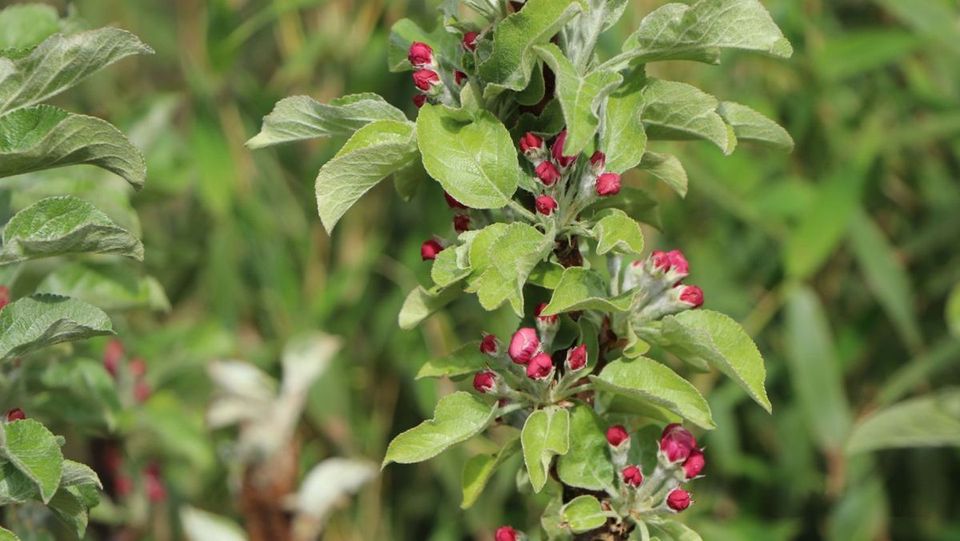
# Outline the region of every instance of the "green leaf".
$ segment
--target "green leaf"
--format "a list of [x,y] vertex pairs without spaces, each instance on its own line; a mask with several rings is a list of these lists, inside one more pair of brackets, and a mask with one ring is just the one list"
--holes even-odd
[[53,168],[83,164],[94,165],[117,174],[139,189],[145,183],[146,169],[142,154],[119,130],[101,119],[68,113],[55,107],[41,105],[18,110],[0,117],[0,178]]
[[645,152],[639,167],[655,178],[666,184],[682,197],[685,197],[688,187],[688,179],[687,174],[681,162],[674,155],[649,152]]
[[110,321],[106,314],[98,308],[78,300],[48,295],[36,295],[20,299],[6,306],[0,313],[0,361],[19,356],[37,349],[58,343],[89,338],[95,336],[108,335],[113,333]]
[[657,200],[653,198],[646,192],[640,189],[628,187],[623,187],[617,197],[601,198],[587,208],[598,214],[603,210],[613,208],[622,210],[636,220],[659,228],[661,223]]
[[749,394],[751,398],[769,412],[773,411],[771,404],[767,397],[764,384],[766,375],[763,359],[753,341],[736,321],[723,314],[708,310],[698,309],[663,318],[663,335],[667,342],[661,345],[682,358],[691,357],[693,362],[704,361],[718,369],[732,379]]
[[488,83],[484,93],[486,98],[492,97],[506,89],[520,91],[527,87],[537,58],[533,46],[547,43],[574,16],[581,11],[581,5],[573,0],[528,0],[522,9],[511,14],[497,24],[494,30],[492,54],[479,65],[479,75]]
[[104,28],[68,35],[56,34],[45,40],[27,55],[13,60],[0,58],[0,116],[15,110],[40,103],[77,84],[88,76],[121,59],[136,54],[152,54],[153,50],[131,33],[114,28]]
[[433,377],[455,377],[474,373],[484,369],[488,364],[490,357],[479,350],[480,341],[472,341],[460,347],[450,354],[444,357],[429,360],[422,366],[415,379]]
[[12,532],[0,526],[0,541],[20,541],[20,539]]
[[443,186],[450,195],[468,207],[479,209],[491,209],[506,206],[515,192],[522,172],[519,166],[517,154],[509,133],[496,117],[486,111],[481,111],[474,120],[466,122],[458,118],[455,111],[443,106],[425,105],[420,111],[417,121],[417,138],[426,171]]
[[470,274],[470,267],[460,267],[458,253],[459,249],[445,249],[437,255],[431,268],[431,277],[436,285],[444,287],[454,284]]
[[59,267],[45,277],[36,287],[36,292],[74,298],[83,301],[94,304],[107,311],[123,311],[139,309],[166,311],[170,309],[170,304],[160,283],[154,277],[141,275],[139,271],[130,265],[124,264],[85,262],[74,262]]
[[37,485],[29,478],[18,470],[12,463],[4,461],[0,458],[0,506],[12,504],[21,504],[37,498],[39,494]]
[[54,7],[41,4],[16,4],[0,10],[0,55],[12,50],[25,50],[35,46],[48,37],[60,31],[59,15]]
[[279,144],[322,137],[349,136],[364,126],[373,122],[384,120],[403,122],[407,120],[403,112],[391,105],[378,95],[371,93],[360,93],[341,97],[334,100],[329,104],[323,104],[308,96],[296,96],[285,98],[278,102],[271,113],[264,118],[261,131],[246,143],[250,149],[258,149]]
[[627,62],[645,63],[653,61],[683,59],[717,64],[719,60],[720,49],[740,49],[764,53],[777,57],[786,58],[792,55],[793,49],[759,0],[700,0],[692,5],[673,3],[667,4],[652,12],[642,20],[639,27],[623,44],[623,53],[606,64],[621,65]]
[[3,244],[0,250],[0,266],[35,259],[70,254],[87,253],[116,254],[143,261],[143,247],[140,241],[129,232],[116,224],[104,213],[89,203],[71,196],[63,196],[43,199],[16,214],[3,229]]
[[[526,224],[515,222],[504,227],[486,228],[475,238],[470,251],[470,260],[472,271],[468,291],[477,293],[481,305],[487,310],[494,310],[508,300],[516,315],[522,317],[524,312],[524,301],[522,290],[527,278],[537,264],[544,260],[553,251],[554,239],[541,233],[535,228]],[[483,234],[489,230],[490,234]]]
[[603,421],[590,407],[583,405],[573,407],[570,424],[570,443],[569,452],[558,458],[557,471],[560,480],[566,485],[591,490],[599,491],[614,488],[613,482],[615,474],[613,466],[608,455],[608,445],[605,435],[606,427]]
[[0,424],[0,458],[10,462],[17,470],[32,481],[38,489],[43,503],[49,502],[56,492],[60,484],[63,468],[63,457],[58,440],[49,430],[36,420],[26,419],[4,425]]
[[462,478],[462,498],[461,509],[468,509],[474,505],[492,476],[501,465],[520,451],[520,437],[513,437],[496,453],[488,455],[488,454],[474,456],[465,463]]
[[563,520],[574,533],[584,533],[602,526],[607,522],[607,517],[604,513],[600,503],[595,496],[588,495],[582,495],[575,498],[562,507],[561,513]]
[[606,169],[611,172],[622,173],[640,164],[645,152],[647,141],[647,136],[641,117],[644,104],[643,90],[645,81],[643,76],[627,76],[627,82],[610,95],[606,104],[604,129],[601,134],[600,149],[604,151],[606,156]]
[[534,411],[526,420],[521,433],[521,439],[524,460],[533,489],[537,494],[541,491],[547,482],[550,466],[554,456],[566,454],[569,450],[570,438],[570,416],[568,410],[552,406],[547,408]]
[[78,539],[83,539],[89,522],[88,512],[90,507],[99,503],[99,495],[95,489],[74,486],[72,487],[61,487],[50,501],[49,506],[56,516],[76,533]]
[[954,286],[948,298],[946,305],[946,318],[948,327],[953,336],[960,337],[960,282]]
[[614,393],[636,400],[645,400],[675,413],[706,430],[716,428],[707,402],[696,388],[668,367],[656,361],[643,357],[633,359],[622,359],[611,362],[602,371],[599,376],[590,376],[598,390]]
[[419,462],[432,458],[454,445],[462,442],[478,434],[486,428],[496,415],[497,405],[490,406],[478,397],[469,393],[460,391],[443,397],[436,406],[434,418],[400,434],[389,445],[382,465],[385,466],[392,462],[407,464]]
[[650,525],[651,532],[660,535],[664,541],[702,541],[701,536],[684,524],[676,521],[664,521],[660,522],[651,522]]
[[383,120],[371,123],[359,129],[347,142],[337,155],[321,168],[315,184],[319,214],[327,233],[331,232],[339,220],[358,199],[383,179],[412,162],[417,156],[413,123]]
[[60,485],[61,487],[86,486],[102,489],[102,483],[95,471],[87,465],[70,460],[64,460]]
[[578,267],[570,267],[565,270],[555,289],[550,301],[541,313],[545,316],[580,310],[596,310],[604,312],[624,312],[628,311],[633,300],[634,293],[630,292],[616,297],[609,297],[609,287],[605,278],[596,271]]
[[183,525],[184,533],[189,541],[204,541],[208,540],[227,541],[247,541],[246,532],[231,519],[188,506],[180,508],[180,519]]
[[604,212],[592,230],[592,234],[598,241],[596,253],[602,255],[614,250],[620,254],[641,256],[644,248],[644,238],[639,224],[620,209],[611,209]]
[[451,302],[462,293],[456,287],[436,287],[429,290],[419,286],[408,294],[401,308],[398,318],[398,325],[405,330],[412,329],[425,319]]
[[732,127],[738,141],[749,141],[761,143],[790,152],[794,147],[794,141],[787,131],[778,124],[760,113],[744,105],[732,102],[721,102],[717,110],[718,114]]
[[846,453],[851,454],[894,448],[953,446],[960,447],[960,389],[946,389],[932,394],[904,401],[873,413],[855,426],[846,444]]
[[645,125],[649,139],[681,140],[694,139],[703,139],[713,143],[726,154],[732,153],[738,142],[733,131],[718,113],[719,101],[714,97],[689,84],[672,81],[649,79],[642,92],[643,98],[641,118]]
[[528,277],[527,284],[533,284],[546,289],[555,289],[559,283],[565,270],[561,265],[551,262],[542,262],[535,267]]
[[600,123],[597,113],[604,100],[623,80],[619,74],[611,71],[594,71],[582,77],[574,66],[557,46],[551,43],[533,48],[553,71],[556,77],[555,95],[560,102],[566,123],[568,135],[565,142],[563,151],[564,155],[575,156],[591,143]]

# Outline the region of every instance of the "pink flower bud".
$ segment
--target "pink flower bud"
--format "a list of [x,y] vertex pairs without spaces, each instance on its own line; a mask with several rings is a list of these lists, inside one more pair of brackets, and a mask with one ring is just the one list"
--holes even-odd
[[123,343],[116,339],[112,339],[107,344],[104,351],[103,360],[103,365],[106,370],[112,377],[116,378],[119,367],[119,365],[125,354]]
[[475,390],[481,393],[487,393],[495,389],[497,376],[493,371],[482,371],[475,374],[473,381],[473,386]]
[[508,350],[508,353],[514,363],[526,365],[540,349],[540,342],[536,330],[528,327],[519,329],[512,337]]
[[669,493],[666,499],[667,506],[675,512],[680,512],[688,508],[691,503],[691,498],[688,492],[680,488],[676,488]]
[[528,156],[532,152],[543,150],[544,144],[543,139],[539,137],[531,132],[526,132],[521,138],[519,144],[521,152]]
[[441,84],[440,79],[437,73],[428,69],[419,69],[413,73],[413,80],[416,87],[422,91],[426,92],[431,90],[434,85]]
[[143,403],[147,401],[150,397],[152,393],[152,390],[148,383],[142,380],[135,383],[134,388],[134,397],[137,403]]
[[705,456],[701,449],[694,448],[691,452],[689,456],[683,464],[683,468],[687,479],[692,479],[701,473],[705,466]]
[[535,170],[537,177],[547,186],[551,186],[557,182],[561,177],[560,172],[554,164],[548,161],[544,161],[538,165]]
[[600,150],[594,152],[590,158],[591,167],[596,174],[602,172],[605,166],[606,158],[605,154]]
[[465,81],[466,81],[467,77],[467,75],[463,72],[459,71],[455,71],[455,81],[458,86],[462,86]]
[[10,289],[6,286],[0,286],[0,310],[2,310],[5,306],[9,304],[10,300]]
[[679,300],[687,304],[692,308],[698,308],[704,304],[704,297],[702,289],[693,285],[680,285],[682,289],[679,296]]
[[561,167],[566,168],[573,164],[576,160],[576,156],[566,156],[562,153],[564,144],[567,137],[567,130],[562,130],[552,144],[551,150],[554,161]]
[[518,541],[517,533],[515,529],[509,526],[502,526],[496,530],[495,535],[495,541]]
[[447,204],[450,208],[455,209],[466,209],[468,208],[453,197],[448,194],[449,193],[444,192],[444,196]]
[[543,353],[539,353],[532,358],[526,368],[526,374],[530,379],[539,380],[547,378],[553,372],[553,362],[549,354]]
[[544,194],[537,197],[535,201],[536,210],[539,213],[549,217],[558,206],[557,202],[553,197]]
[[470,229],[470,217],[466,215],[456,215],[453,219],[453,224],[454,228],[457,233],[462,233]]
[[662,434],[659,445],[660,451],[665,458],[671,463],[675,464],[684,462],[696,447],[696,441],[693,435],[687,430],[677,423],[673,423],[666,426]]
[[428,45],[421,42],[413,42],[409,48],[408,57],[409,62],[415,67],[419,68],[433,63],[433,49]]
[[479,33],[474,31],[469,31],[464,34],[462,40],[462,44],[465,49],[469,51],[475,51],[478,44]]
[[621,471],[623,481],[628,485],[634,487],[639,487],[643,481],[643,474],[639,467],[630,464]]
[[667,253],[671,266],[674,271],[685,275],[689,274],[689,266],[688,262],[683,254],[680,250],[673,250]]
[[133,488],[133,480],[128,476],[121,474],[115,478],[114,485],[114,489],[116,493],[120,496],[127,496],[132,492]]
[[480,351],[485,354],[495,356],[499,353],[500,344],[496,336],[492,334],[487,334],[483,336],[480,345]]
[[606,438],[610,446],[614,447],[618,447],[625,442],[627,442],[630,438],[628,433],[624,426],[620,425],[612,425],[606,432]]
[[424,261],[436,259],[437,256],[444,248],[439,242],[433,239],[428,240],[423,242],[421,246],[421,256]]
[[161,474],[159,466],[155,464],[152,464],[144,470],[144,477],[146,490],[149,501],[153,503],[160,503],[167,499],[167,493]]
[[8,422],[12,422],[26,419],[27,417],[25,413],[21,408],[15,408],[8,411],[6,417]]
[[418,109],[423,107],[427,100],[427,96],[423,94],[418,94],[413,97],[413,102]]
[[587,349],[585,344],[581,344],[569,350],[566,359],[566,366],[571,371],[576,371],[581,369],[587,365]]
[[613,173],[602,173],[597,179],[595,187],[596,189],[596,193],[600,196],[611,196],[619,193],[621,186],[621,178],[619,174]]
[[548,325],[554,325],[558,323],[559,319],[559,315],[541,316],[541,314],[546,307],[548,303],[540,303],[535,309],[535,316],[539,322]]
[[138,357],[131,360],[129,367],[130,372],[135,378],[139,378],[143,377],[146,373],[147,369],[147,365],[143,359]]

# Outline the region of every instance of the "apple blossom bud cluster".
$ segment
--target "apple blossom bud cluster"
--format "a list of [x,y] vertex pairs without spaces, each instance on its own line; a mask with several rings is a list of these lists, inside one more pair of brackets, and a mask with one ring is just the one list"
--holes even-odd
[[[414,70],[412,76],[414,85],[420,93],[413,98],[414,104],[419,108],[428,102],[441,103],[448,105],[454,105],[453,92],[448,86],[451,80],[456,87],[462,87],[467,83],[468,75],[462,71],[454,69],[446,69],[442,66],[450,64],[442,64],[431,46],[422,42],[412,42],[409,48],[407,58]],[[479,36],[478,32],[468,32],[463,35],[462,44],[467,51],[473,52],[478,44]]]
[[126,351],[123,345],[119,340],[113,339],[108,342],[104,350],[102,362],[105,369],[121,388],[128,389],[136,403],[145,403],[152,394],[152,389],[146,380],[147,366],[143,358],[135,357],[124,363],[126,359]]
[[681,250],[666,251],[654,251],[645,260],[635,261],[627,267],[623,281],[623,290],[639,289],[639,293],[635,299],[633,307],[635,321],[650,321],[687,310],[702,307],[704,300],[703,292],[698,286],[682,284],[682,280],[689,274],[689,265]]

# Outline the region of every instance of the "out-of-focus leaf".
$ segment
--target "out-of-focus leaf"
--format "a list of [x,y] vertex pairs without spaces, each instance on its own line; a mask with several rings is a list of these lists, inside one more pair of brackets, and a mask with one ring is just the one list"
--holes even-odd
[[488,405],[477,397],[467,392],[456,392],[441,399],[435,409],[434,418],[423,423],[396,436],[389,445],[383,461],[383,467],[393,462],[404,464],[420,462],[434,457],[453,445],[463,442],[481,432],[493,419],[498,407]]
[[468,509],[474,505],[492,476],[501,465],[516,454],[520,449],[520,437],[513,437],[496,453],[489,455],[478,455],[470,459],[465,463],[462,478],[462,498],[461,509]]
[[834,506],[829,521],[827,538],[831,541],[872,541],[885,535],[888,530],[888,518],[887,499],[881,479],[871,475],[868,479],[853,484],[847,489],[838,503]]
[[914,34],[900,29],[884,28],[869,28],[861,30],[847,29],[844,33],[827,40],[820,49],[815,51],[813,57],[818,70],[825,78],[837,80],[872,71],[897,60],[915,50],[923,44],[923,40]]
[[230,519],[188,506],[180,508],[180,518],[186,537],[191,541],[206,541],[215,539],[219,541],[247,541],[247,537],[239,526]]
[[948,326],[953,336],[960,338],[960,284],[957,284],[952,290],[948,298],[946,306],[946,318]]
[[58,343],[111,334],[113,333],[111,322],[105,313],[98,308],[78,300],[50,295],[36,295],[17,300],[0,311],[0,360],[25,354],[33,350]]
[[375,464],[364,461],[342,458],[329,458],[314,467],[306,475],[296,495],[291,498],[287,505],[298,513],[294,520],[295,539],[315,539],[321,532],[327,518],[341,500],[355,493],[378,474]]
[[75,262],[61,266],[46,276],[36,288],[37,293],[45,293],[74,298],[94,304],[107,311],[122,311],[140,309],[167,311],[170,307],[169,301],[159,282],[151,276],[143,276],[130,265],[111,263]]
[[846,443],[846,453],[851,454],[894,448],[950,446],[960,446],[960,389],[947,389],[930,395],[908,400],[873,413],[855,426]]
[[0,526],[0,541],[20,541],[20,539],[12,532]]
[[428,290],[418,286],[407,295],[398,317],[398,323],[401,328],[407,330],[414,328],[425,319],[451,302],[463,293],[456,287],[438,287]]
[[465,344],[446,356],[429,360],[421,367],[417,374],[416,379],[431,377],[453,377],[471,374],[483,369],[491,359],[487,354],[480,352],[479,341],[473,341]]
[[955,3],[951,9],[949,1],[945,2],[941,0],[914,0],[910,2],[903,2],[896,0],[873,0],[907,25],[920,33],[938,40],[947,50],[960,56],[960,32],[955,24],[958,14]]

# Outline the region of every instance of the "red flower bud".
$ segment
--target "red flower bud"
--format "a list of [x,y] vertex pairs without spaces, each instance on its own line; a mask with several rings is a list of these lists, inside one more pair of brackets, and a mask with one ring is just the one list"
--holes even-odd
[[453,224],[454,228],[457,233],[462,233],[470,229],[470,217],[466,215],[456,215],[453,219]]
[[696,441],[693,435],[677,423],[673,423],[666,426],[662,434],[659,446],[661,452],[670,463],[681,463],[685,461],[696,447]]
[[483,335],[480,345],[480,351],[485,354],[495,356],[498,354],[500,345],[496,336],[492,334]]
[[538,178],[547,186],[551,186],[561,178],[561,174],[555,165],[548,161],[544,161],[536,167],[535,172]]
[[145,361],[140,357],[133,359],[130,363],[129,368],[130,372],[135,378],[139,378],[145,375],[147,368]]
[[496,386],[496,379],[497,377],[495,373],[491,371],[482,371],[475,374],[473,381],[473,386],[475,390],[481,393],[487,393],[493,390]]
[[521,138],[519,144],[521,152],[527,154],[532,151],[536,151],[542,149],[544,144],[543,139],[539,137],[531,132],[526,132]]
[[444,192],[444,196],[447,204],[450,208],[455,209],[466,209],[468,208],[446,192]]
[[509,526],[502,526],[496,530],[495,535],[495,541],[517,541],[518,537],[515,529]]
[[428,69],[419,69],[413,73],[413,80],[416,87],[425,92],[429,91],[435,85],[440,84],[440,79],[437,73]]
[[679,296],[680,301],[690,305],[691,308],[698,308],[704,304],[704,297],[702,289],[693,285],[682,285],[678,287],[683,288]]
[[427,96],[423,94],[418,94],[413,97],[413,102],[418,109],[423,107],[427,100]]
[[590,163],[593,170],[599,172],[603,170],[605,166],[606,157],[603,152],[598,150],[594,152],[590,158]]
[[528,327],[519,329],[512,337],[508,350],[508,353],[514,363],[526,365],[540,349],[540,342],[536,330]]
[[552,155],[555,162],[562,167],[566,168],[573,164],[576,160],[576,156],[566,156],[562,153],[564,144],[567,137],[567,130],[563,130],[556,138],[551,148]]
[[653,251],[650,256],[649,256],[654,269],[658,269],[666,272],[670,270],[672,266],[672,262],[668,254],[663,251]]
[[621,178],[619,174],[613,173],[602,173],[597,179],[595,187],[596,189],[596,193],[601,196],[611,196],[619,193],[621,186]]
[[8,422],[12,422],[26,419],[27,417],[23,410],[19,408],[15,408],[8,411],[6,416]]
[[624,483],[633,487],[637,487],[641,485],[643,481],[643,474],[639,467],[631,465],[624,468],[621,473]]
[[104,351],[103,360],[103,365],[107,372],[116,379],[119,365],[125,354],[123,343],[116,339],[112,339],[107,344]]
[[148,383],[141,380],[136,383],[134,387],[134,396],[135,400],[139,403],[143,403],[147,401],[150,397],[152,393],[152,390]]
[[150,502],[155,503],[163,502],[167,496],[167,492],[162,479],[159,466],[153,464],[146,468],[144,478],[147,495]]
[[455,71],[455,81],[458,86],[462,86],[465,81],[466,81],[467,77],[467,75],[463,72],[459,71]]
[[550,216],[558,206],[557,201],[552,197],[548,195],[541,195],[536,198],[535,202],[536,210],[541,214],[548,216]]
[[439,242],[431,238],[430,240],[424,241],[421,246],[421,256],[423,261],[434,260],[437,256],[444,248]]
[[408,60],[413,66],[418,68],[423,66],[432,64],[433,60],[433,49],[428,45],[421,42],[413,42],[410,46],[408,54]]
[[10,300],[10,291],[8,287],[4,286],[0,286],[0,310],[2,310],[5,306],[9,304]]
[[566,362],[567,368],[572,371],[581,370],[587,363],[587,349],[584,343],[569,350],[567,355]]
[[543,316],[540,315],[544,309],[547,305],[547,303],[540,303],[535,309],[535,317],[541,322],[548,325],[555,325],[559,320],[559,315]]
[[629,440],[630,438],[628,433],[624,426],[620,425],[615,425],[610,427],[609,427],[606,433],[606,438],[610,446],[614,447],[618,447],[623,443]]
[[469,51],[475,51],[478,43],[479,33],[474,31],[469,31],[464,34],[462,40],[462,44],[465,49]]
[[669,508],[676,512],[680,512],[688,508],[691,503],[691,498],[689,493],[683,489],[677,488],[669,493],[666,499],[666,502]]
[[115,478],[114,485],[114,489],[116,493],[120,496],[126,496],[130,494],[133,489],[133,480],[128,476],[121,474]]
[[675,272],[681,273],[685,275],[689,273],[689,266],[688,262],[683,254],[680,250],[673,250],[667,253],[671,266]]
[[683,464],[683,468],[687,479],[691,479],[699,475],[705,467],[705,456],[701,449],[694,448],[691,452],[689,456]]
[[553,362],[549,354],[543,353],[539,353],[532,358],[526,368],[526,374],[530,379],[541,380],[546,378],[553,372]]

